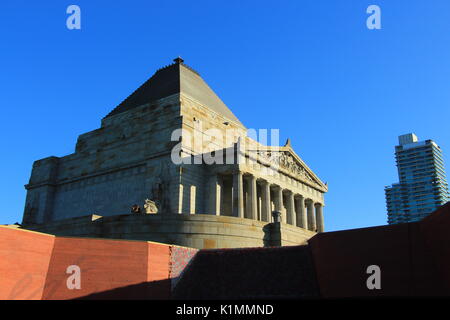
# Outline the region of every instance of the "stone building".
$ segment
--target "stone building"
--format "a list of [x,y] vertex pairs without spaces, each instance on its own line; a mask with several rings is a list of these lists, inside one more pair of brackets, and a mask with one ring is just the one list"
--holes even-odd
[[[100,128],[79,136],[74,153],[63,157],[50,157],[35,161],[29,182],[26,186],[27,192],[23,223],[26,228],[61,235],[119,238],[156,241],[199,248],[257,246],[276,244],[286,245],[303,243],[313,235],[324,230],[323,211],[324,197],[327,187],[308,167],[294,151],[289,140],[282,146],[268,146],[263,140],[249,134],[248,130],[205,82],[198,73],[177,58],[174,63],[161,69],[102,119]],[[157,213],[146,214],[145,203],[147,199],[157,205]],[[273,224],[272,211],[281,212],[281,223]],[[274,225],[279,227],[274,234]],[[135,213],[129,211],[133,205]]]

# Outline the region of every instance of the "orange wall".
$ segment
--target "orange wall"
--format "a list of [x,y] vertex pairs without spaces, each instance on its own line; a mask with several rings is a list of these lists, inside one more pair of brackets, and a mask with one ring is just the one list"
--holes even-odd
[[[0,299],[75,299],[79,298],[96,299],[144,299],[165,299],[170,298],[170,245],[139,241],[115,240],[80,238],[58,237],[6,227],[0,227]],[[72,275],[65,272],[70,265],[77,265],[81,272],[81,289],[68,289],[66,280]]]
[[43,292],[45,281],[55,237],[54,236],[25,231],[7,227],[0,226],[0,299],[4,300],[21,299],[41,299]]
[[167,279],[169,278],[170,260],[170,245],[163,245],[155,243],[148,243],[148,267],[147,272],[148,276],[147,281],[157,281]]
[[[72,299],[140,283],[145,282],[147,278],[146,268],[147,266],[147,242],[125,241],[79,238],[70,238],[56,237],[44,292],[43,299]],[[65,272],[70,265],[79,265],[81,272],[81,289],[68,289],[66,283],[70,275]]]
[[146,297],[150,297],[153,299],[166,299],[170,298],[171,291],[170,280],[170,245],[163,245],[155,243],[148,243],[148,256],[147,279],[148,283],[146,289]]

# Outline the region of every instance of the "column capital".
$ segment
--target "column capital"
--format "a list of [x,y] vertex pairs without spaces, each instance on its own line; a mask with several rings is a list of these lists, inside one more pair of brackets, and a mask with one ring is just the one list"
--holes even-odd
[[275,183],[271,183],[270,185],[273,189],[278,190],[282,190],[280,191],[284,190],[281,186]]
[[243,172],[243,175],[245,178],[253,180],[253,179],[255,180],[257,179],[255,175],[251,173],[247,172]]
[[314,206],[317,207],[324,207],[324,205],[320,202],[314,202]]
[[231,174],[234,175],[235,175],[239,174],[244,175],[245,172],[239,169],[240,168],[236,168],[232,170],[231,169]]

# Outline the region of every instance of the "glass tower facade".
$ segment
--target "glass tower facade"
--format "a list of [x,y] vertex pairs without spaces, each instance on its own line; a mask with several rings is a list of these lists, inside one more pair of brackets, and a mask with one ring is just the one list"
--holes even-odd
[[417,221],[421,220],[441,206],[449,201],[448,185],[446,179],[443,157],[440,147],[433,140],[419,141],[416,135],[411,133],[399,137],[399,145],[395,147],[395,154],[399,177],[399,183],[394,184],[385,188],[385,192],[388,215],[388,223],[392,224]]

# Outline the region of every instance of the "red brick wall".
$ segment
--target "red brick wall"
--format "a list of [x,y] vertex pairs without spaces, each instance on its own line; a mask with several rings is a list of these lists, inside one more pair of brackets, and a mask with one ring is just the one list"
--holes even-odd
[[[131,298],[162,299],[170,298],[170,269],[171,265],[169,245],[140,241],[58,237],[6,227],[0,227],[0,299],[74,299],[78,298],[99,299]],[[67,279],[72,275],[65,272],[70,265],[77,265],[81,272],[81,289],[74,289],[70,290],[67,286]]]
[[5,227],[0,227],[0,299],[4,300],[7,299],[41,299],[44,287],[45,281],[55,237],[47,235]]
[[148,254],[147,277],[148,282],[147,287],[146,297],[153,299],[166,299],[170,298],[171,291],[170,282],[170,246],[151,242],[148,242]]
[[[108,240],[99,239],[67,238],[57,237],[55,243],[47,278],[43,299],[70,299],[77,298],[94,294],[103,294],[99,298],[112,296],[116,295],[112,292],[108,294],[111,290],[146,282],[147,278],[147,242]],[[66,273],[67,267],[71,265],[78,265],[81,270],[81,289],[68,290],[66,282],[70,274]]]
[[148,264],[147,275],[148,273],[147,281],[155,281],[164,280],[169,278],[170,249],[170,246],[151,242],[148,242]]

